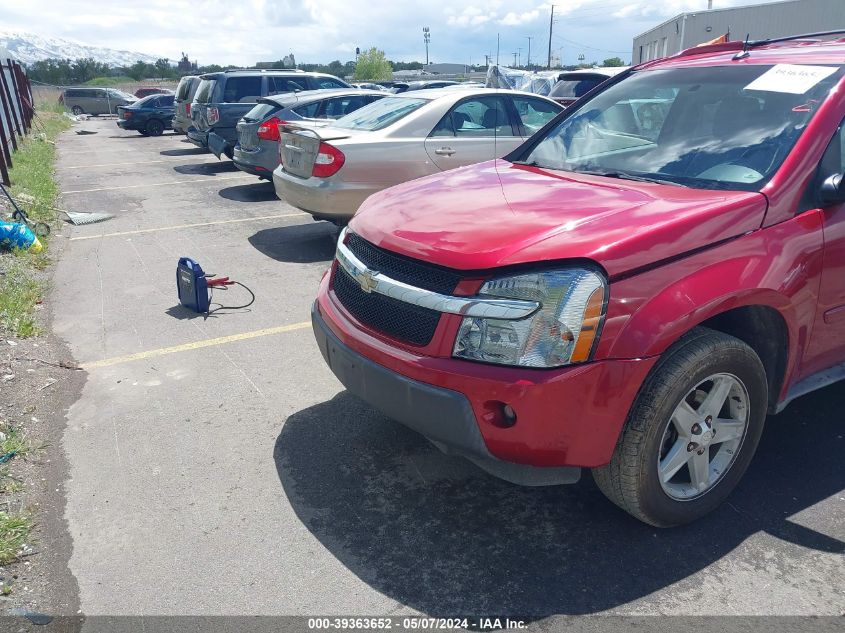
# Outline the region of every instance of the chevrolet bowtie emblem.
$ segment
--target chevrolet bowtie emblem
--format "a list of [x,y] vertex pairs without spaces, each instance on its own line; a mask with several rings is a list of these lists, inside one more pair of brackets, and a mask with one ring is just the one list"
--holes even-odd
[[360,272],[359,272],[356,278],[362,290],[366,293],[371,293],[377,287],[378,283],[374,276],[379,274],[378,271],[365,270]]

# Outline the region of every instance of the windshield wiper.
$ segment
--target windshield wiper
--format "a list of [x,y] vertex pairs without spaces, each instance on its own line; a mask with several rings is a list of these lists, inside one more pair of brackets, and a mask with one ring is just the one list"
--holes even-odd
[[612,178],[641,182],[645,182],[689,188],[688,186],[677,182],[653,177],[633,174],[625,172],[593,170],[589,171],[585,170],[578,170],[577,173],[601,176]]
[[515,160],[511,163],[513,164],[523,166],[540,167],[544,167],[538,162],[533,160],[529,161]]

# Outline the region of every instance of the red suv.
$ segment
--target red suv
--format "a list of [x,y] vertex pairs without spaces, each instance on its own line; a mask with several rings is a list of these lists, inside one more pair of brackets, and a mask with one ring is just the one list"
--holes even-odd
[[648,524],[670,526],[692,521],[714,509],[734,488],[753,458],[767,413],[777,413],[795,398],[845,377],[845,40],[819,41],[805,36],[775,41],[712,45],[639,66],[609,81],[555,119],[507,157],[409,182],[369,197],[340,237],[335,264],[322,281],[312,315],[315,334],[325,360],[348,390],[429,439],[446,452],[463,455],[495,475],[523,484],[574,483],[588,467],[601,490],[617,505]]

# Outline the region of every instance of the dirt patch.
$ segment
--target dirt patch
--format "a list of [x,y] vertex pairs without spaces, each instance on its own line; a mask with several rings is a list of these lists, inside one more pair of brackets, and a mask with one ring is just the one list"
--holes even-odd
[[[0,595],[0,611],[7,613],[15,607],[53,615],[76,615],[79,609],[78,586],[68,567],[72,544],[64,518],[65,503],[64,486],[68,470],[62,443],[68,407],[78,399],[85,381],[85,372],[77,369],[67,346],[50,332],[50,303],[48,298],[35,310],[39,328],[44,334],[36,338],[18,339],[0,332],[0,423],[14,429],[25,437],[32,447],[26,455],[13,457],[6,465],[15,483],[13,490],[0,493],[0,510],[12,513],[23,512],[33,519],[35,526],[19,560],[0,568],[0,587],[5,595]],[[52,256],[59,259],[63,239],[52,240]],[[54,270],[51,266],[38,274],[48,284]]]

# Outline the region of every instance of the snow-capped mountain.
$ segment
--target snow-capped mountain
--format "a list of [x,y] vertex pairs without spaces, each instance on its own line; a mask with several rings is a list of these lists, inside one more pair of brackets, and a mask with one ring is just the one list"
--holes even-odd
[[72,59],[89,58],[115,66],[128,66],[139,60],[155,64],[156,56],[135,52],[81,44],[74,41],[56,37],[43,37],[32,33],[8,31],[0,31],[0,48],[6,48],[18,59],[26,64],[30,64],[36,61],[53,58],[68,58]]

